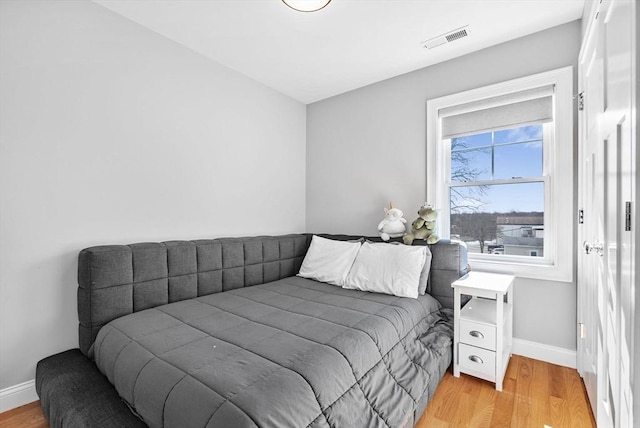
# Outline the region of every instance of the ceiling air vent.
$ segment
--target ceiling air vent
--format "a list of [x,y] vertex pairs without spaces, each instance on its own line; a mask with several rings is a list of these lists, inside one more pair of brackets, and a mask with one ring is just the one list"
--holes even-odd
[[469,32],[468,25],[460,28],[450,31],[446,33],[430,39],[421,43],[427,49],[432,49],[441,45],[455,41],[468,36]]

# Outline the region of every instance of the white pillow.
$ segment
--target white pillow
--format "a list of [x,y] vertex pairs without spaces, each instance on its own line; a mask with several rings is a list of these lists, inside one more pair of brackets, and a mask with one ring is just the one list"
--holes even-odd
[[298,276],[308,278],[335,285],[342,286],[348,273],[352,266],[361,246],[361,242],[350,242],[333,240],[324,238],[314,235],[312,241],[301,266]]
[[362,246],[347,277],[343,288],[383,293],[404,297],[417,298],[420,275],[425,262],[426,252],[426,246],[413,246],[378,244],[366,242]]
[[[432,258],[432,254],[428,246],[425,245],[425,261],[420,275],[418,291],[420,296],[426,294],[428,283]],[[399,242],[389,242],[386,244],[397,245],[406,245]],[[374,241],[366,241],[372,243]]]

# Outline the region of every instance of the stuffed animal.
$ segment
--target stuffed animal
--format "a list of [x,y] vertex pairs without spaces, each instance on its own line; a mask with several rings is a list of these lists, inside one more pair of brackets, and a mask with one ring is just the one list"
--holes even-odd
[[384,207],[385,217],[378,225],[378,231],[382,240],[387,241],[391,238],[402,237],[406,232],[406,219],[403,218],[403,212],[399,209],[393,207],[392,202],[390,202],[389,208]]
[[435,221],[437,217],[437,212],[428,204],[426,203],[418,209],[418,217],[411,225],[411,232],[403,237],[404,244],[411,245],[415,239],[424,239],[429,245],[438,242],[439,238],[435,231]]

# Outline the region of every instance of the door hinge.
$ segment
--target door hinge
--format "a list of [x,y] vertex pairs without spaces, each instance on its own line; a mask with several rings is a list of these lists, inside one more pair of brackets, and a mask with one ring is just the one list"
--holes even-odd
[[578,95],[578,111],[583,111],[584,109],[584,92],[580,92]]
[[584,324],[582,323],[578,323],[578,332],[580,340],[585,338],[585,331]]
[[584,211],[583,209],[579,209],[578,212],[578,222],[579,224],[583,224],[584,222]]
[[625,204],[625,231],[631,231],[632,214],[631,211],[631,201],[626,201]]

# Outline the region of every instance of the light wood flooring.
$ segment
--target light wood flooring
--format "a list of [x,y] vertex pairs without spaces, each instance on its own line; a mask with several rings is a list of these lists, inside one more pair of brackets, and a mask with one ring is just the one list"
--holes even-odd
[[[488,427],[493,428],[502,427],[563,428],[567,427],[586,428],[595,428],[595,424],[588,404],[582,381],[575,370],[519,356],[512,356],[504,381],[504,388],[502,392],[495,391],[494,384],[465,375],[458,378],[447,372],[416,428]],[[0,428],[49,428],[38,401],[0,414]]]
[[514,355],[511,359],[503,383],[503,392],[496,392],[494,384],[463,374],[456,379],[449,370],[436,390],[433,398],[415,428],[491,427],[572,428],[596,428],[583,383],[576,370]]
[[40,402],[36,401],[19,407],[0,414],[0,428],[48,428],[49,426],[40,407]]

